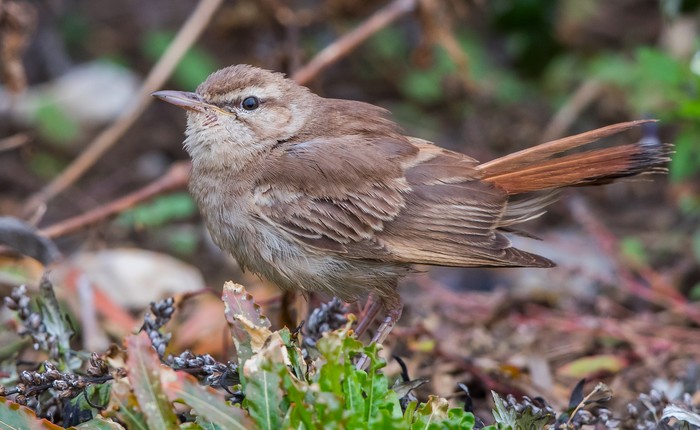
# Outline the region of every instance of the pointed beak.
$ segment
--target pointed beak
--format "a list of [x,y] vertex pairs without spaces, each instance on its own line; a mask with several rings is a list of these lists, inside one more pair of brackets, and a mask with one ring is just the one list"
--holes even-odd
[[204,112],[206,109],[212,107],[208,103],[204,102],[198,94],[190,92],[166,90],[164,91],[158,91],[151,94],[152,96],[169,103],[187,110],[192,110],[200,112]]

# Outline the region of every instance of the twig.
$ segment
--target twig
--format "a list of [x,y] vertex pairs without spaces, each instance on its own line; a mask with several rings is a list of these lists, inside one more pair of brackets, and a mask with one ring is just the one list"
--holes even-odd
[[376,12],[360,25],[337,40],[322,50],[308,63],[292,75],[292,79],[301,84],[306,84],[319,74],[323,70],[330,65],[336,62],[371,36],[391,23],[403,15],[415,10],[417,4],[417,0],[395,0]]
[[542,142],[548,142],[559,138],[565,135],[567,130],[583,110],[588,106],[596,99],[603,89],[603,85],[598,81],[594,80],[587,80],[580,85],[571,97],[557,112],[550,121],[545,130],[541,139]]
[[659,326],[658,319],[634,315],[621,318],[597,316],[588,314],[574,314],[570,311],[557,311],[538,305],[529,305],[525,323],[533,327],[549,329],[566,334],[579,333],[585,336],[618,338],[632,345],[639,356],[648,359],[658,358],[658,351],[653,351],[660,341],[667,341],[673,345],[675,352],[682,348],[689,348],[694,350],[693,354],[699,354],[700,350],[696,347],[700,344],[700,331],[696,328],[671,325]]
[[24,133],[17,133],[17,134],[4,138],[0,139],[0,152],[2,152],[17,148],[29,142],[30,140],[29,136]]
[[[131,125],[152,99],[150,93],[160,87],[184,53],[195,40],[222,0],[202,0],[199,5],[163,56],[152,70],[142,87],[136,104],[98,137],[73,163],[26,204],[24,213],[32,213],[73,183],[103,155]],[[297,71],[292,77],[299,83],[305,83],[312,79],[325,68],[345,55],[369,37],[395,20],[402,15],[415,9],[418,0],[396,0],[378,11],[359,26],[343,36],[317,54],[308,64]],[[160,193],[181,187],[186,183],[190,166],[190,162],[183,162],[175,166],[163,177],[140,190],[86,213],[42,229],[41,233],[49,237],[56,237],[66,235],[118,213]]]
[[97,316],[97,311],[95,305],[95,296],[92,283],[83,272],[76,280],[75,284],[80,311],[79,310],[82,343],[83,349],[89,351],[93,351],[106,348],[108,346],[108,342],[100,328]]
[[447,4],[446,2],[439,0],[420,0],[419,14],[422,19],[425,32],[429,40],[432,39],[432,43],[440,45],[458,68],[458,76],[465,91],[471,93],[475,93],[479,91],[479,87],[473,82],[470,76],[469,65],[469,58],[466,52],[463,50],[453,32],[452,20],[445,9]]
[[[686,300],[671,287],[665,283],[659,275],[649,276],[656,273],[650,268],[634,273],[621,261],[619,253],[619,243],[615,237],[602,223],[598,221],[580,196],[575,196],[567,200],[568,206],[574,217],[589,233],[612,261],[620,279],[621,286],[634,295],[658,306],[680,313],[696,323],[700,323],[700,310],[694,308],[688,304]],[[647,285],[635,279],[635,275],[642,278]]]
[[94,224],[111,216],[130,208],[139,203],[159,194],[184,187],[188,181],[191,164],[183,161],[173,164],[167,172],[161,177],[143,188],[111,202],[85,213],[58,223],[40,230],[40,234],[50,238],[54,238],[72,233],[86,226]]
[[197,39],[211,19],[214,13],[219,7],[223,0],[202,0],[182,27],[163,55],[153,67],[141,87],[134,103],[110,126],[98,135],[94,140],[64,171],[25,203],[24,214],[31,214],[47,202],[63,191],[81,177],[106,151],[110,149],[131,126],[153,100],[150,94],[162,86],[171,74],[184,55]]
[[588,405],[592,398],[599,395],[601,391],[605,391],[610,397],[612,392],[609,388],[603,384],[604,383],[599,382],[593,391],[592,391],[582,399],[579,403],[571,413],[569,419],[566,424],[568,428],[573,428],[572,424],[575,418],[577,413],[583,408]]

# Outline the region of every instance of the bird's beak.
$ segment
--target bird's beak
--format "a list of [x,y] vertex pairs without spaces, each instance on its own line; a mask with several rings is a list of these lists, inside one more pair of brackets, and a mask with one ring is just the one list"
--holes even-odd
[[167,90],[163,91],[158,91],[151,94],[152,96],[169,103],[187,110],[192,110],[200,112],[204,112],[207,108],[211,108],[212,106],[202,100],[202,99],[197,93],[178,91]]

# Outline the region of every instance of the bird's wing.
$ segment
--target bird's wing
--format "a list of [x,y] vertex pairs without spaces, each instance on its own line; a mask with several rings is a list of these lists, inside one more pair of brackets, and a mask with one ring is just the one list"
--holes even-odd
[[285,145],[278,149],[280,157],[269,157],[261,171],[254,193],[256,209],[259,217],[275,225],[297,240],[317,249],[342,254],[348,258],[375,259],[388,262],[459,266],[550,266],[551,262],[543,258],[512,248],[509,241],[497,230],[506,214],[507,194],[493,185],[479,180],[480,172],[474,167],[479,163],[464,155],[446,150],[417,139],[381,138],[373,139],[345,136]]

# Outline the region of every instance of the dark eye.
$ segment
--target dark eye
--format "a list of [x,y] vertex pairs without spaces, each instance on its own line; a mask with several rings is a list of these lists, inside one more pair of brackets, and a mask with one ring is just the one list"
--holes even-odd
[[246,110],[251,111],[257,109],[259,106],[259,100],[257,97],[251,96],[246,98],[241,102],[241,107]]

